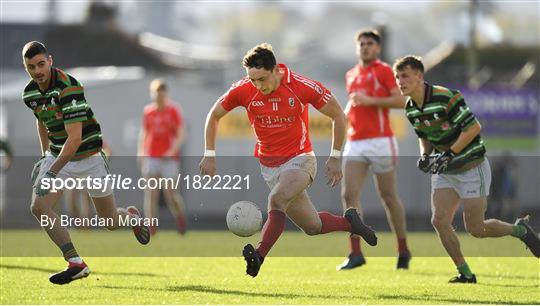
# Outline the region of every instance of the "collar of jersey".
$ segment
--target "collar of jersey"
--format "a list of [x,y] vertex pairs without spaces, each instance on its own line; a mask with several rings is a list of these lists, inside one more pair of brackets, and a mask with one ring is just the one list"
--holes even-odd
[[288,84],[291,83],[291,73],[290,69],[284,64],[280,63],[278,64],[278,68],[284,72],[284,78],[282,78],[280,83],[284,83]]
[[[44,91],[41,91],[38,84],[38,90],[39,90],[41,94],[43,94],[47,93],[50,89],[54,88],[56,81],[56,75],[57,73],[56,68],[55,68],[51,66],[51,75],[49,84],[48,88]],[[36,83],[37,85],[37,82]]]
[[368,65],[364,67],[361,66],[360,63],[357,63],[357,68],[359,73],[361,70],[362,69],[366,69],[372,67],[374,67],[380,64],[381,62],[381,60],[379,59],[374,60],[372,63],[371,63]]
[[417,103],[411,97],[409,98],[412,105],[413,106],[417,109],[421,111],[425,108],[426,104],[427,104],[431,101],[432,97],[433,91],[432,85],[426,82],[424,82],[425,87],[424,96],[424,103],[423,103],[421,108],[419,108]]

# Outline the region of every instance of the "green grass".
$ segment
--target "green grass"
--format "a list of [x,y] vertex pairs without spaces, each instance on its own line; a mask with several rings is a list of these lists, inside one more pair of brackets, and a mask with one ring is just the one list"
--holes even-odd
[[[237,253],[247,240],[233,237],[228,233],[212,232],[194,232],[184,238],[177,237],[174,233],[161,231],[147,247],[135,246],[155,251],[157,256],[168,246],[172,249],[188,249],[193,242],[195,251],[202,252],[196,257],[129,257],[105,257],[89,256],[83,252],[99,246],[99,240],[105,242],[103,250],[108,253],[111,241],[119,251],[130,249],[133,238],[127,232],[111,233],[89,231],[74,233],[73,238],[93,273],[88,278],[63,286],[52,285],[47,281],[49,274],[64,268],[63,258],[57,257],[0,256],[0,303],[7,304],[298,304],[540,304],[540,261],[533,257],[469,257],[468,261],[479,282],[475,285],[452,285],[445,283],[455,272],[452,262],[448,257],[414,257],[409,271],[394,271],[395,257],[375,257],[377,248],[366,248],[368,265],[352,271],[337,272],[334,267],[342,261],[343,257],[268,257],[258,277],[254,279],[245,275],[245,265],[241,257],[213,257],[212,247],[219,247],[217,239],[205,244],[206,252],[202,253],[204,243],[194,243],[215,236],[221,238],[223,244],[232,244]],[[336,243],[327,245],[328,241],[306,236],[293,232],[286,232],[270,255],[274,255],[306,246],[314,256],[319,255],[316,246],[321,250],[339,245],[339,252],[346,251],[347,247],[343,235],[332,236]],[[5,241],[18,238],[20,251],[34,248],[39,256],[41,244],[33,245],[39,241],[52,244],[43,231],[5,231],[1,232],[2,251],[5,252]],[[422,249],[417,243],[426,242],[432,233],[410,234],[412,252],[419,254],[434,246],[430,244]],[[498,240],[479,240],[463,236],[463,245],[472,245],[476,242],[491,244],[493,250],[500,248]],[[516,256],[520,256],[523,246],[503,239],[503,247],[513,247]],[[393,238],[389,235],[381,235],[381,247],[393,246]],[[92,243],[80,239],[90,240],[93,235]]]
[[[72,240],[79,253],[87,257],[236,257],[241,255],[242,247],[247,243],[254,243],[258,241],[259,235],[246,238],[240,238],[227,231],[202,231],[190,232],[184,237],[179,236],[176,232],[159,230],[149,245],[142,247],[134,238],[130,230],[120,230],[113,232],[99,229],[97,230],[70,230]],[[344,233],[333,233],[315,236],[307,236],[299,231],[286,231],[272,250],[271,256],[288,257],[340,257],[348,252],[348,235]],[[30,230],[7,230],[0,230],[0,240],[1,244],[0,257],[52,257],[60,255],[58,248],[52,243],[44,231],[38,229]],[[476,239],[465,233],[460,233],[460,239],[462,250],[467,256],[476,257],[531,257],[530,253],[518,239],[511,237],[506,237],[494,239]],[[408,244],[415,256],[420,257],[447,257],[446,253],[434,231],[411,234],[408,238]],[[370,247],[365,243],[363,248],[368,256],[383,257],[395,257],[395,237],[389,232],[378,232],[379,241],[377,247]]]
[[488,150],[511,150],[509,149],[516,150],[536,150],[538,147],[538,140],[534,138],[530,137],[529,138],[523,137],[522,138],[518,137],[509,137],[501,138],[491,137],[487,137],[483,140]]

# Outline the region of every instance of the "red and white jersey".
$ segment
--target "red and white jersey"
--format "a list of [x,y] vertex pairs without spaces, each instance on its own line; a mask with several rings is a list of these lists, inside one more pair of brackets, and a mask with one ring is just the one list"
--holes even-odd
[[[345,76],[346,80],[346,88],[349,95],[353,93],[362,93],[369,96],[376,97],[387,97],[391,95],[391,90],[397,86],[391,67],[378,59],[366,67],[362,67],[358,64],[348,71]],[[380,137],[393,136],[389,119],[389,109],[384,107],[372,106],[357,106],[353,105],[349,102],[345,111],[349,121],[349,128],[347,134],[348,140],[357,140]]]
[[278,66],[283,75],[281,82],[277,89],[269,95],[264,95],[253,85],[248,77],[237,82],[218,100],[227,112],[238,106],[246,108],[251,125],[254,130],[257,140],[255,148],[255,156],[259,158],[262,165],[269,167],[277,167],[295,156],[313,151],[308,132],[308,104],[313,105],[317,110],[326,105],[332,96],[331,92],[320,83],[290,71],[287,66],[280,64]]
[[164,109],[158,109],[157,103],[152,103],[146,106],[145,105],[143,116],[143,127],[147,133],[144,145],[144,152],[145,156],[156,157],[163,157],[166,152],[173,144],[174,140],[177,136],[178,128],[183,125],[183,118],[180,106],[171,101],[167,101]]

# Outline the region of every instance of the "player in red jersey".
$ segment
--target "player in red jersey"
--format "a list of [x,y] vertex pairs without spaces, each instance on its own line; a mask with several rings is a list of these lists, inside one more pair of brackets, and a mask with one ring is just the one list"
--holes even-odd
[[[150,84],[150,95],[153,101],[144,108],[143,122],[139,144],[139,150],[138,155],[142,174],[147,178],[176,178],[179,172],[179,147],[183,140],[183,119],[180,106],[169,99],[165,81],[161,79],[155,79]],[[172,188],[164,187],[162,191],[167,206],[175,218],[178,231],[183,235],[186,230],[183,197]],[[145,216],[149,218],[157,217],[159,193],[160,189],[145,188],[144,210]],[[150,233],[154,235],[158,229],[154,226],[150,226]]]
[[214,105],[207,117],[205,132],[205,154],[200,164],[201,174],[214,176],[216,171],[215,150],[215,141],[219,119],[236,107],[241,106],[245,108],[257,139],[255,155],[260,159],[262,175],[271,189],[268,199],[268,217],[262,231],[261,240],[256,250],[250,243],[244,247],[243,254],[247,264],[246,272],[253,277],[257,275],[265,257],[284,230],[286,215],[308,235],[316,235],[336,231],[345,231],[360,235],[371,245],[375,245],[377,241],[374,231],[363,223],[354,207],[346,211],[344,217],[331,214],[327,212],[317,212],[306,191],[313,181],[316,173],[316,160],[310,141],[308,131],[308,104],[333,120],[332,152],[326,163],[326,173],[329,185],[334,186],[339,183],[342,177],[340,155],[345,133],[345,116],[339,104],[331,92],[320,83],[293,72],[285,65],[277,63],[271,46],[265,43],[256,46],[244,56],[243,65],[248,76],[234,84]]
[[[381,37],[377,31],[372,29],[358,31],[355,37],[357,55],[360,62],[346,73],[346,86],[349,96],[349,100],[345,111],[349,125],[343,156],[344,161],[343,165],[344,181],[342,185],[342,201],[345,209],[353,207],[360,210],[360,193],[368,173],[369,167],[373,171],[378,192],[383,203],[389,223],[397,237],[398,245],[398,261],[397,268],[407,269],[411,257],[406,242],[406,225],[404,208],[397,194],[395,169],[397,152],[397,144],[392,132],[388,114],[390,108],[404,108],[404,99],[396,84],[391,67],[379,59],[381,48],[380,41]],[[338,270],[352,269],[365,264],[365,259],[361,251],[359,236],[351,235],[350,240],[351,252],[342,264],[337,267]]]

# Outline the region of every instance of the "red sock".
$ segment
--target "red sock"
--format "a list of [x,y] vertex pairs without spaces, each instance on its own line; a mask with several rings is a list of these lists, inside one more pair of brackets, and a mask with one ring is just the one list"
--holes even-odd
[[398,238],[397,242],[398,244],[398,253],[401,255],[409,254],[410,253],[406,242],[406,238]]
[[354,255],[358,256],[362,254],[360,246],[360,237],[356,236],[350,236],[350,242],[351,254]]
[[322,223],[321,234],[338,231],[342,231],[349,232],[351,231],[351,225],[345,217],[333,215],[333,214],[324,211],[318,213]]
[[268,218],[262,230],[262,238],[257,249],[257,250],[262,257],[265,257],[278,239],[284,230],[285,224],[285,213],[279,210],[271,210],[268,214]]
[[177,217],[176,219],[178,232],[184,234],[186,231],[186,225],[184,216],[181,212]]

